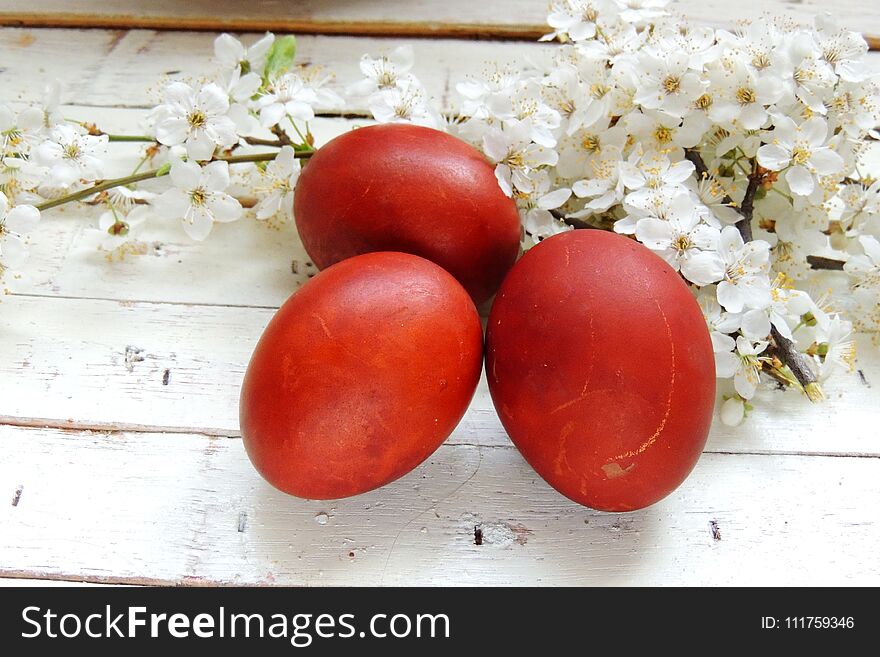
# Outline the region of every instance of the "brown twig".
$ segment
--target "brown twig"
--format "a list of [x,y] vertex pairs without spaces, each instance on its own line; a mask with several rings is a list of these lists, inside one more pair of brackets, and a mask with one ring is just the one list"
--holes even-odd
[[276,139],[266,139],[255,137],[245,137],[244,141],[251,145],[256,145],[274,147],[281,147],[285,145],[293,145],[290,139],[283,133]]
[[836,259],[819,256],[809,255],[806,259],[811,268],[815,270],[821,270],[842,271],[844,268],[845,261]]
[[[781,335],[775,327],[771,327],[771,333],[779,360],[788,367],[811,401],[820,401],[824,396],[820,386],[805,356],[799,352],[793,342]],[[742,202],[737,205],[729,195],[721,199],[735,208],[742,218],[735,224],[745,242],[753,241],[752,224],[755,196],[765,177],[765,172],[759,169],[757,162],[753,160],[752,171]],[[706,178],[711,175],[698,151],[691,149],[685,149],[685,157],[694,164],[696,171],[700,178]]]
[[[86,199],[93,195],[116,187],[125,186],[135,183],[168,175],[170,167],[165,165],[164,167],[124,177],[97,181],[91,186],[73,193],[54,199],[48,200],[36,206],[37,210],[44,211],[68,203]],[[214,158],[215,161],[224,161],[231,164],[273,161],[278,155],[277,152],[232,156],[219,156]],[[314,151],[303,151],[295,151],[295,158],[310,158]]]
[[558,220],[562,221],[576,229],[598,229],[598,227],[580,218],[567,216],[565,213],[557,209],[550,210],[551,215]]
[[[754,199],[760,179],[754,172],[749,178],[749,183],[742,203],[738,204],[728,195],[724,195],[721,200],[725,205],[735,208],[743,218],[737,222],[736,226],[745,242],[752,241],[753,237],[751,223],[753,212]],[[694,164],[698,179],[702,180],[711,178],[712,176],[699,152],[693,149],[685,149],[685,157]]]
[[774,325],[771,329],[771,335],[775,344],[777,355],[782,363],[786,365],[803,388],[804,392],[811,401],[816,402],[824,399],[824,394],[812,370],[801,352],[799,352],[793,342],[780,334]]

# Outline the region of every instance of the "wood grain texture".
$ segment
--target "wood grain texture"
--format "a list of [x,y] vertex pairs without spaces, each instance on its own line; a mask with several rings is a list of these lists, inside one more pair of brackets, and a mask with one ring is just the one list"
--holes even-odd
[[[185,32],[160,32],[149,30],[84,30],[0,28],[0,87],[4,101],[38,102],[42,99],[45,85],[55,78],[64,83],[63,102],[70,104],[109,107],[151,107],[160,101],[163,84],[173,79],[192,81],[215,75],[218,68],[213,61],[213,44],[216,34]],[[297,61],[319,64],[335,74],[334,88],[341,93],[349,83],[360,79],[359,60],[364,53],[379,55],[405,43],[412,43],[417,63],[415,71],[425,86],[428,96],[445,110],[455,109],[454,84],[468,76],[482,74],[491,65],[522,65],[524,55],[533,58],[547,57],[556,49],[552,44],[496,43],[449,40],[412,40],[334,36],[304,36],[298,39]],[[349,102],[346,112],[366,112],[365,106]],[[255,41],[259,34],[242,35],[245,44]],[[77,52],[77,58],[68,57],[68,52]]]
[[[305,34],[339,34],[371,36],[442,37],[534,40],[548,31],[545,21],[548,4],[546,0],[507,0],[501,8],[497,3],[448,0],[441,3],[428,0],[353,0],[330,2],[319,0],[268,0],[256,3],[244,3],[239,0],[153,0],[147,3],[137,0],[40,0],[24,7],[17,0],[0,0],[0,24],[48,27],[146,28],[168,30],[218,30],[257,31],[267,30]],[[765,14],[788,16],[799,22],[810,22],[817,13],[830,10],[821,0],[767,0],[733,4],[719,0],[674,0],[669,9],[697,23],[731,27],[743,19],[757,19]],[[872,0],[847,0],[834,6],[834,11],[844,25],[863,32],[878,46],[876,37],[880,34],[880,10]]]
[[[206,433],[221,436],[238,436],[238,391],[251,353],[273,309],[22,296],[5,297],[0,312],[0,380],[15,382],[0,399],[0,421],[18,425]],[[860,364],[867,386],[857,375],[843,376],[828,383],[829,401],[816,407],[792,391],[763,390],[747,427],[731,429],[715,422],[708,448],[712,452],[736,452],[880,455],[873,424],[880,399],[880,354],[863,339]],[[509,442],[493,408],[484,379],[463,421],[449,440],[454,443],[487,446],[507,446]]]
[[[873,552],[877,532],[876,515],[866,511],[864,500],[876,500],[880,492],[877,458],[729,455],[704,455],[692,476],[675,494],[650,509],[628,514],[601,514],[568,502],[539,479],[514,449],[447,444],[414,472],[383,489],[356,498],[331,502],[297,500],[273,490],[252,471],[239,440],[191,435],[92,433],[0,427],[0,492],[23,488],[18,505],[0,504],[0,573],[7,576],[83,579],[100,582],[210,584],[443,584],[447,585],[776,584],[803,583],[808,563],[811,584],[880,584]],[[475,545],[474,528],[482,530],[482,545]]]

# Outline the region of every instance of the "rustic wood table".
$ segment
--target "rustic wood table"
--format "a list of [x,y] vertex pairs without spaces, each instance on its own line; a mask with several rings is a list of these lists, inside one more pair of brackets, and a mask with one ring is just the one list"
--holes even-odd
[[[565,500],[531,471],[503,433],[483,382],[464,420],[448,441],[421,467],[389,487],[337,503],[298,500],[275,491],[252,470],[238,437],[238,389],[251,350],[272,313],[311,273],[292,225],[273,229],[249,219],[219,226],[205,243],[193,243],[175,222],[154,221],[145,236],[149,252],[111,264],[94,247],[95,211],[69,207],[46,213],[34,239],[27,272],[0,301],[0,584],[40,581],[157,584],[413,585],[418,584],[878,584],[878,504],[880,496],[880,347],[860,336],[859,372],[828,385],[828,402],[813,406],[795,393],[763,391],[755,414],[740,428],[714,427],[705,452],[691,477],[677,492],[652,508],[629,514],[596,513]],[[155,101],[163,77],[196,78],[208,72],[216,30],[298,31],[301,57],[334,69],[340,87],[356,78],[358,58],[408,41],[415,49],[418,73],[434,96],[450,107],[454,81],[484,68],[485,61],[518,62],[553,46],[528,42],[542,32],[544,1],[504,2],[200,2],[111,0],[96,2],[2,0],[0,12],[0,93],[3,101],[37,101],[50,78],[63,79],[67,116],[95,120],[107,131],[130,129]],[[825,5],[817,0],[736,3],[688,0],[676,7],[696,20],[722,26],[769,8],[804,20]],[[880,36],[880,13],[874,0],[847,0],[834,6],[848,26]],[[361,108],[351,107],[344,117],[321,117],[314,128],[319,144],[357,122]],[[138,147],[113,146],[120,173],[130,169]],[[880,53],[870,54],[871,63],[880,71]]]

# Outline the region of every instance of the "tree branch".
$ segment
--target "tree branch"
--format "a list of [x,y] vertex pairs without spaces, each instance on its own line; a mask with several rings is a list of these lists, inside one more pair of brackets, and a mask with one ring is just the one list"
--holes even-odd
[[[124,177],[100,181],[89,187],[58,198],[46,201],[36,206],[37,210],[44,211],[68,203],[85,199],[95,194],[117,187],[164,176],[169,173],[171,167],[165,166],[164,167]],[[271,161],[277,157],[277,152],[246,155],[230,156],[223,156],[215,157],[213,161],[225,161],[231,164],[252,162]],[[314,151],[295,151],[295,158],[309,158]]]
[[273,147],[281,147],[285,145],[293,145],[290,139],[283,133],[278,139],[266,139],[255,137],[244,137],[245,142],[250,145],[257,145]]
[[550,210],[550,212],[553,217],[571,226],[576,229],[598,229],[598,227],[593,225],[585,220],[580,218],[567,216],[565,213],[557,209]]
[[845,261],[836,259],[819,256],[809,255],[806,259],[811,268],[815,270],[821,270],[842,271],[844,268]]
[[804,392],[811,401],[816,402],[824,399],[824,394],[812,370],[801,352],[799,352],[793,342],[781,335],[774,325],[771,329],[771,335],[775,343],[777,355],[782,363],[786,365],[803,388]]
[[[751,222],[753,215],[754,198],[761,178],[754,172],[749,177],[749,183],[742,203],[738,204],[728,194],[722,197],[722,203],[736,209],[743,218],[737,222],[736,226],[745,242],[753,240]],[[713,177],[699,152],[693,149],[685,149],[685,157],[694,164],[699,179],[707,179]]]
[[[771,335],[776,347],[777,355],[782,363],[788,367],[811,401],[819,401],[825,397],[805,356],[797,350],[793,342],[781,335],[775,327],[771,327]],[[758,168],[757,162],[753,161],[752,172],[748,178],[748,184],[742,202],[737,205],[728,194],[721,201],[728,203],[738,211],[742,218],[735,224],[745,242],[753,241],[752,224],[755,196],[763,178]],[[691,149],[685,149],[685,157],[694,164],[697,173],[702,180],[711,176],[706,165],[698,151]]]

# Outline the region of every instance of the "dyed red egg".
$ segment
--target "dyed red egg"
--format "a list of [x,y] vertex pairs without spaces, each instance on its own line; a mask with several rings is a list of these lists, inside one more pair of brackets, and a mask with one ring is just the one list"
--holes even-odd
[[492,166],[479,151],[453,136],[428,128],[405,124],[385,124],[356,129],[332,140],[312,155],[297,184],[294,206],[295,221],[304,247],[317,267],[322,269],[351,256],[374,251],[400,251],[423,256],[452,273],[479,304],[493,295],[519,254],[520,226],[516,204],[500,190]]
[[240,426],[247,454],[262,476],[280,490],[303,498],[332,499],[363,493],[401,477],[426,459],[455,428],[471,400],[482,368],[482,328],[471,297],[449,273],[425,259],[408,254],[381,252],[351,258],[331,267],[311,279],[280,308],[259,340],[244,378],[240,402]]
[[580,504],[604,511],[629,511],[652,505],[678,487],[696,464],[707,438],[715,400],[714,354],[704,317],[686,284],[664,261],[638,243],[615,234],[596,230],[577,230],[548,238],[529,251],[513,268],[496,297],[488,321],[486,352],[487,376],[492,399],[509,436],[536,471],[558,491]]

